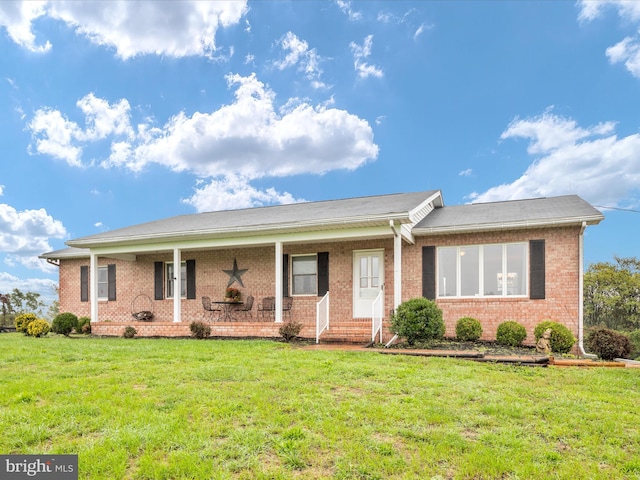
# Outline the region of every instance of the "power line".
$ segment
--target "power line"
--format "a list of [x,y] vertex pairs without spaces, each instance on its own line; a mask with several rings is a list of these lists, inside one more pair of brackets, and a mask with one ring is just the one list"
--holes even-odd
[[622,211],[637,213],[640,213],[640,210],[636,210],[632,209],[615,207],[608,206],[594,205],[594,207],[598,208],[615,210]]

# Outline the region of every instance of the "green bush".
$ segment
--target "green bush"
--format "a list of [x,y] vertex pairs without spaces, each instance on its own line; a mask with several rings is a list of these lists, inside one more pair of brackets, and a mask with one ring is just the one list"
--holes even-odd
[[391,331],[401,337],[405,337],[407,341],[411,346],[417,341],[423,341],[443,338],[445,329],[442,312],[435,302],[422,297],[408,300],[399,305],[391,317]]
[[46,320],[42,319],[37,319],[31,322],[30,322],[27,328],[27,335],[35,337],[40,337],[48,334],[51,329],[49,324]]
[[481,324],[477,319],[470,317],[463,317],[458,320],[456,324],[456,336],[457,340],[462,341],[477,341],[482,334],[483,330]]
[[136,329],[132,326],[126,326],[123,332],[123,337],[126,338],[132,338],[138,333]]
[[17,332],[22,332],[26,335],[28,335],[27,331],[29,324],[37,319],[36,315],[32,313],[25,313],[19,315],[15,317],[14,322],[15,327]]
[[602,360],[612,360],[616,358],[627,358],[632,350],[632,346],[629,338],[625,335],[604,327],[599,327],[591,330],[588,334],[586,340],[586,346],[591,352],[597,354]]
[[[79,317],[77,323],[76,332],[79,333],[86,334],[91,333],[90,321],[91,321],[89,317],[83,316],[84,317]],[[89,328],[84,328],[87,327]]]
[[629,339],[632,346],[632,352],[631,352],[634,357],[640,357],[640,330],[635,330],[629,334]]
[[507,321],[499,324],[497,331],[496,340],[498,344],[515,347],[520,346],[526,337],[527,333],[525,327],[514,321]]
[[289,342],[294,339],[298,336],[303,326],[302,323],[296,321],[288,320],[279,328],[279,332],[286,342]]
[[54,333],[63,335],[68,336],[73,330],[77,328],[77,324],[78,320],[77,316],[72,313],[66,312],[60,314],[55,317],[52,323],[51,329]]
[[570,352],[576,341],[576,340],[571,331],[565,326],[557,322],[546,320],[537,325],[534,329],[534,335],[537,342],[540,339],[546,329],[550,328],[551,330],[550,344],[552,352],[557,353],[566,353]]
[[192,336],[197,339],[201,339],[208,338],[211,333],[211,327],[208,325],[201,321],[195,321],[190,324],[190,328]]

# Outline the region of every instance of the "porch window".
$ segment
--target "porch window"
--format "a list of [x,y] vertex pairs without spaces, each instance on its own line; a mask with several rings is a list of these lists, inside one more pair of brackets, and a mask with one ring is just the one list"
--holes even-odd
[[291,257],[292,265],[292,295],[315,295],[317,291],[317,255],[297,255]]
[[[166,263],[166,298],[173,298],[174,296],[174,263]],[[187,262],[182,260],[181,265],[181,297],[184,298],[187,296]]]
[[98,280],[98,300],[108,300],[108,266],[100,266],[97,268]]
[[527,243],[513,243],[511,244],[497,244],[451,247],[439,247],[437,253],[438,285],[438,297],[480,297],[503,296],[524,296],[527,292],[526,274],[527,270]]

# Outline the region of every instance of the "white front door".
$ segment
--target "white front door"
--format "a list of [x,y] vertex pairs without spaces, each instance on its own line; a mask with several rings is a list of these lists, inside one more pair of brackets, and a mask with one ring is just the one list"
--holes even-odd
[[353,305],[354,307],[353,316],[356,318],[371,318],[372,314],[372,305],[384,283],[384,250],[367,250],[365,251],[354,251],[353,275],[354,289],[353,287],[354,297]]

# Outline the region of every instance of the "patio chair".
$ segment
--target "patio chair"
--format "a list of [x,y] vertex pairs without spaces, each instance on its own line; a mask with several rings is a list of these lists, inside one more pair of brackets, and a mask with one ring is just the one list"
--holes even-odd
[[212,304],[210,297],[206,296],[202,296],[202,302],[204,311],[203,316],[204,320],[207,316],[210,321],[213,321],[215,312],[217,312],[221,315],[222,311],[218,306]]
[[250,295],[248,296],[247,296],[244,303],[238,307],[235,311],[236,312],[240,315],[244,316],[244,317],[248,316],[252,319],[252,310],[254,301],[254,297]]
[[284,297],[283,300],[283,304],[282,308],[283,312],[283,315],[286,314],[288,315],[289,319],[291,319],[291,312],[293,300],[293,297]]
[[262,317],[264,318],[265,314],[269,316],[273,315],[275,312],[275,297],[271,296],[272,297],[264,297],[261,303],[257,306],[257,311],[261,312]]

